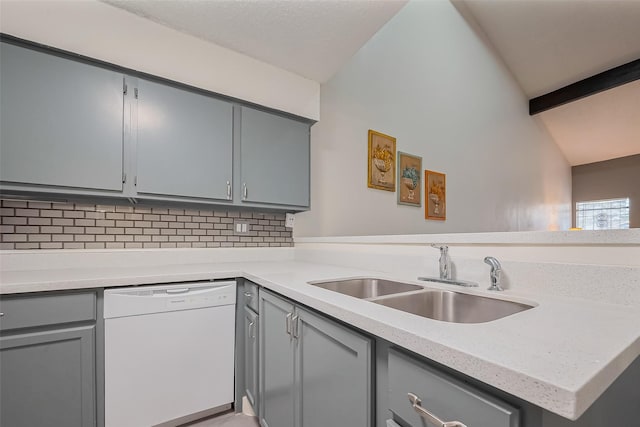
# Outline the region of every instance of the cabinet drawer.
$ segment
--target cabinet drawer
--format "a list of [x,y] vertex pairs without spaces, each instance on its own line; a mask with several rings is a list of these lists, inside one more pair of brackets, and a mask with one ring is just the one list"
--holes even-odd
[[401,418],[411,426],[423,426],[424,420],[414,408],[408,398],[408,393],[413,393],[421,399],[421,406],[443,421],[458,421],[469,427],[520,427],[520,414],[518,409],[486,393],[434,369],[416,360],[409,356],[392,349],[389,353],[389,375],[390,409],[396,416]]
[[4,297],[0,299],[0,310],[3,314],[0,323],[0,330],[4,331],[19,328],[33,327],[80,321],[96,320],[96,296],[94,292],[85,293],[61,294],[38,294]]
[[244,289],[243,294],[244,304],[258,314],[259,311],[258,294],[258,289],[259,289],[258,285],[248,281],[244,281]]

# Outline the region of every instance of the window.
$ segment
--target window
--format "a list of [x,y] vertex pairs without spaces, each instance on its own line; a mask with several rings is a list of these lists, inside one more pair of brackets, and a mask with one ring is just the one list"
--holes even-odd
[[620,199],[603,200],[579,202],[576,203],[576,227],[586,230],[629,229],[629,207],[630,205],[629,198],[622,198]]

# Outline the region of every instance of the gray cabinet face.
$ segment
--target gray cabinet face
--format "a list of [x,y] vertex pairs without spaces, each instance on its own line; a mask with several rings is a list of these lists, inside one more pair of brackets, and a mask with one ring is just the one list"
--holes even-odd
[[245,317],[244,321],[245,325],[244,342],[245,346],[244,361],[244,367],[245,393],[254,410],[258,414],[258,407],[256,398],[258,395],[258,315],[247,307],[245,305],[244,310]]
[[259,342],[260,355],[259,410],[260,421],[263,427],[294,427],[294,355],[293,338],[287,333],[286,324],[287,315],[293,312],[294,306],[264,291],[260,291]]
[[0,323],[0,330],[7,331],[12,329],[45,326],[55,324],[85,321],[95,320],[97,315],[96,310],[96,296],[94,292],[84,293],[52,294],[42,293],[27,295],[8,296],[0,299],[0,309],[4,314]]
[[115,72],[1,42],[0,50],[0,180],[6,183],[13,183],[68,187],[98,190],[122,191],[123,151],[123,75]]
[[82,427],[96,425],[95,404],[95,325],[27,333],[0,337],[0,370],[2,374],[0,381],[0,425],[16,427],[51,426]]
[[243,201],[248,202],[297,206],[305,207],[309,205],[309,161],[309,125],[286,118],[253,109],[242,107],[240,155],[241,159],[241,185],[246,186],[246,192],[243,187]]
[[298,347],[296,363],[296,380],[299,392],[295,394],[301,397],[298,426],[311,427],[343,426],[356,427],[371,427],[372,421],[371,340],[328,320],[304,310],[298,309],[299,320],[298,331]]
[[232,165],[232,104],[195,93],[140,79],[138,85],[137,157],[137,192],[149,194],[226,200],[231,197]]
[[404,354],[390,349],[389,354],[389,409],[397,416],[413,427],[423,426],[425,421],[413,408],[408,398],[408,393],[413,393],[421,399],[420,405],[444,421],[458,421],[469,427],[518,427],[520,422],[520,411],[509,404],[446,375]]

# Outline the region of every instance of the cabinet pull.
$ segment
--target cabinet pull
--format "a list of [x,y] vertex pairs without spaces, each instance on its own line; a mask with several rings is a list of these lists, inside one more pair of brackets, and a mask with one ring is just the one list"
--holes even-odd
[[227,186],[227,200],[231,200],[231,185],[230,181],[228,181],[226,182]]
[[0,317],[4,317],[4,312],[0,312]]
[[418,396],[413,393],[408,393],[408,398],[411,403],[414,410],[424,419],[438,427],[466,427],[464,424],[458,421],[443,421],[433,414],[426,409],[421,406],[421,400]]
[[298,315],[294,315],[292,319],[292,324],[293,322],[292,328],[293,332],[292,333],[293,338],[299,338],[299,317]]
[[293,314],[294,313],[288,313],[286,316],[286,330],[287,334],[291,335],[291,322]]
[[255,321],[253,321],[249,323],[249,337],[253,339],[255,339]]
[[248,191],[246,183],[243,183],[243,200],[246,200],[248,196]]
[[245,291],[244,293],[243,291],[244,296],[248,298],[252,298],[253,296],[254,295],[250,292]]

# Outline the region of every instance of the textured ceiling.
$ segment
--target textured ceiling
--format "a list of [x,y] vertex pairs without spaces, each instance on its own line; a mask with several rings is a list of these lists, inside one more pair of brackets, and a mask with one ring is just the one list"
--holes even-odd
[[640,153],[640,81],[636,81],[544,112],[539,115],[555,140],[561,142],[560,147],[568,161],[572,166],[632,155]]
[[611,68],[640,58],[640,0],[463,0],[466,5],[529,97],[536,97]]
[[[527,95],[531,98],[542,95],[588,77],[640,58],[640,0],[454,0],[462,3],[471,13]],[[591,163],[640,153],[640,83],[635,82],[546,111],[539,116],[571,165]]]
[[163,0],[102,0],[108,3],[177,30],[203,39],[263,61],[319,82],[325,82],[392,17],[406,4],[405,0]]

